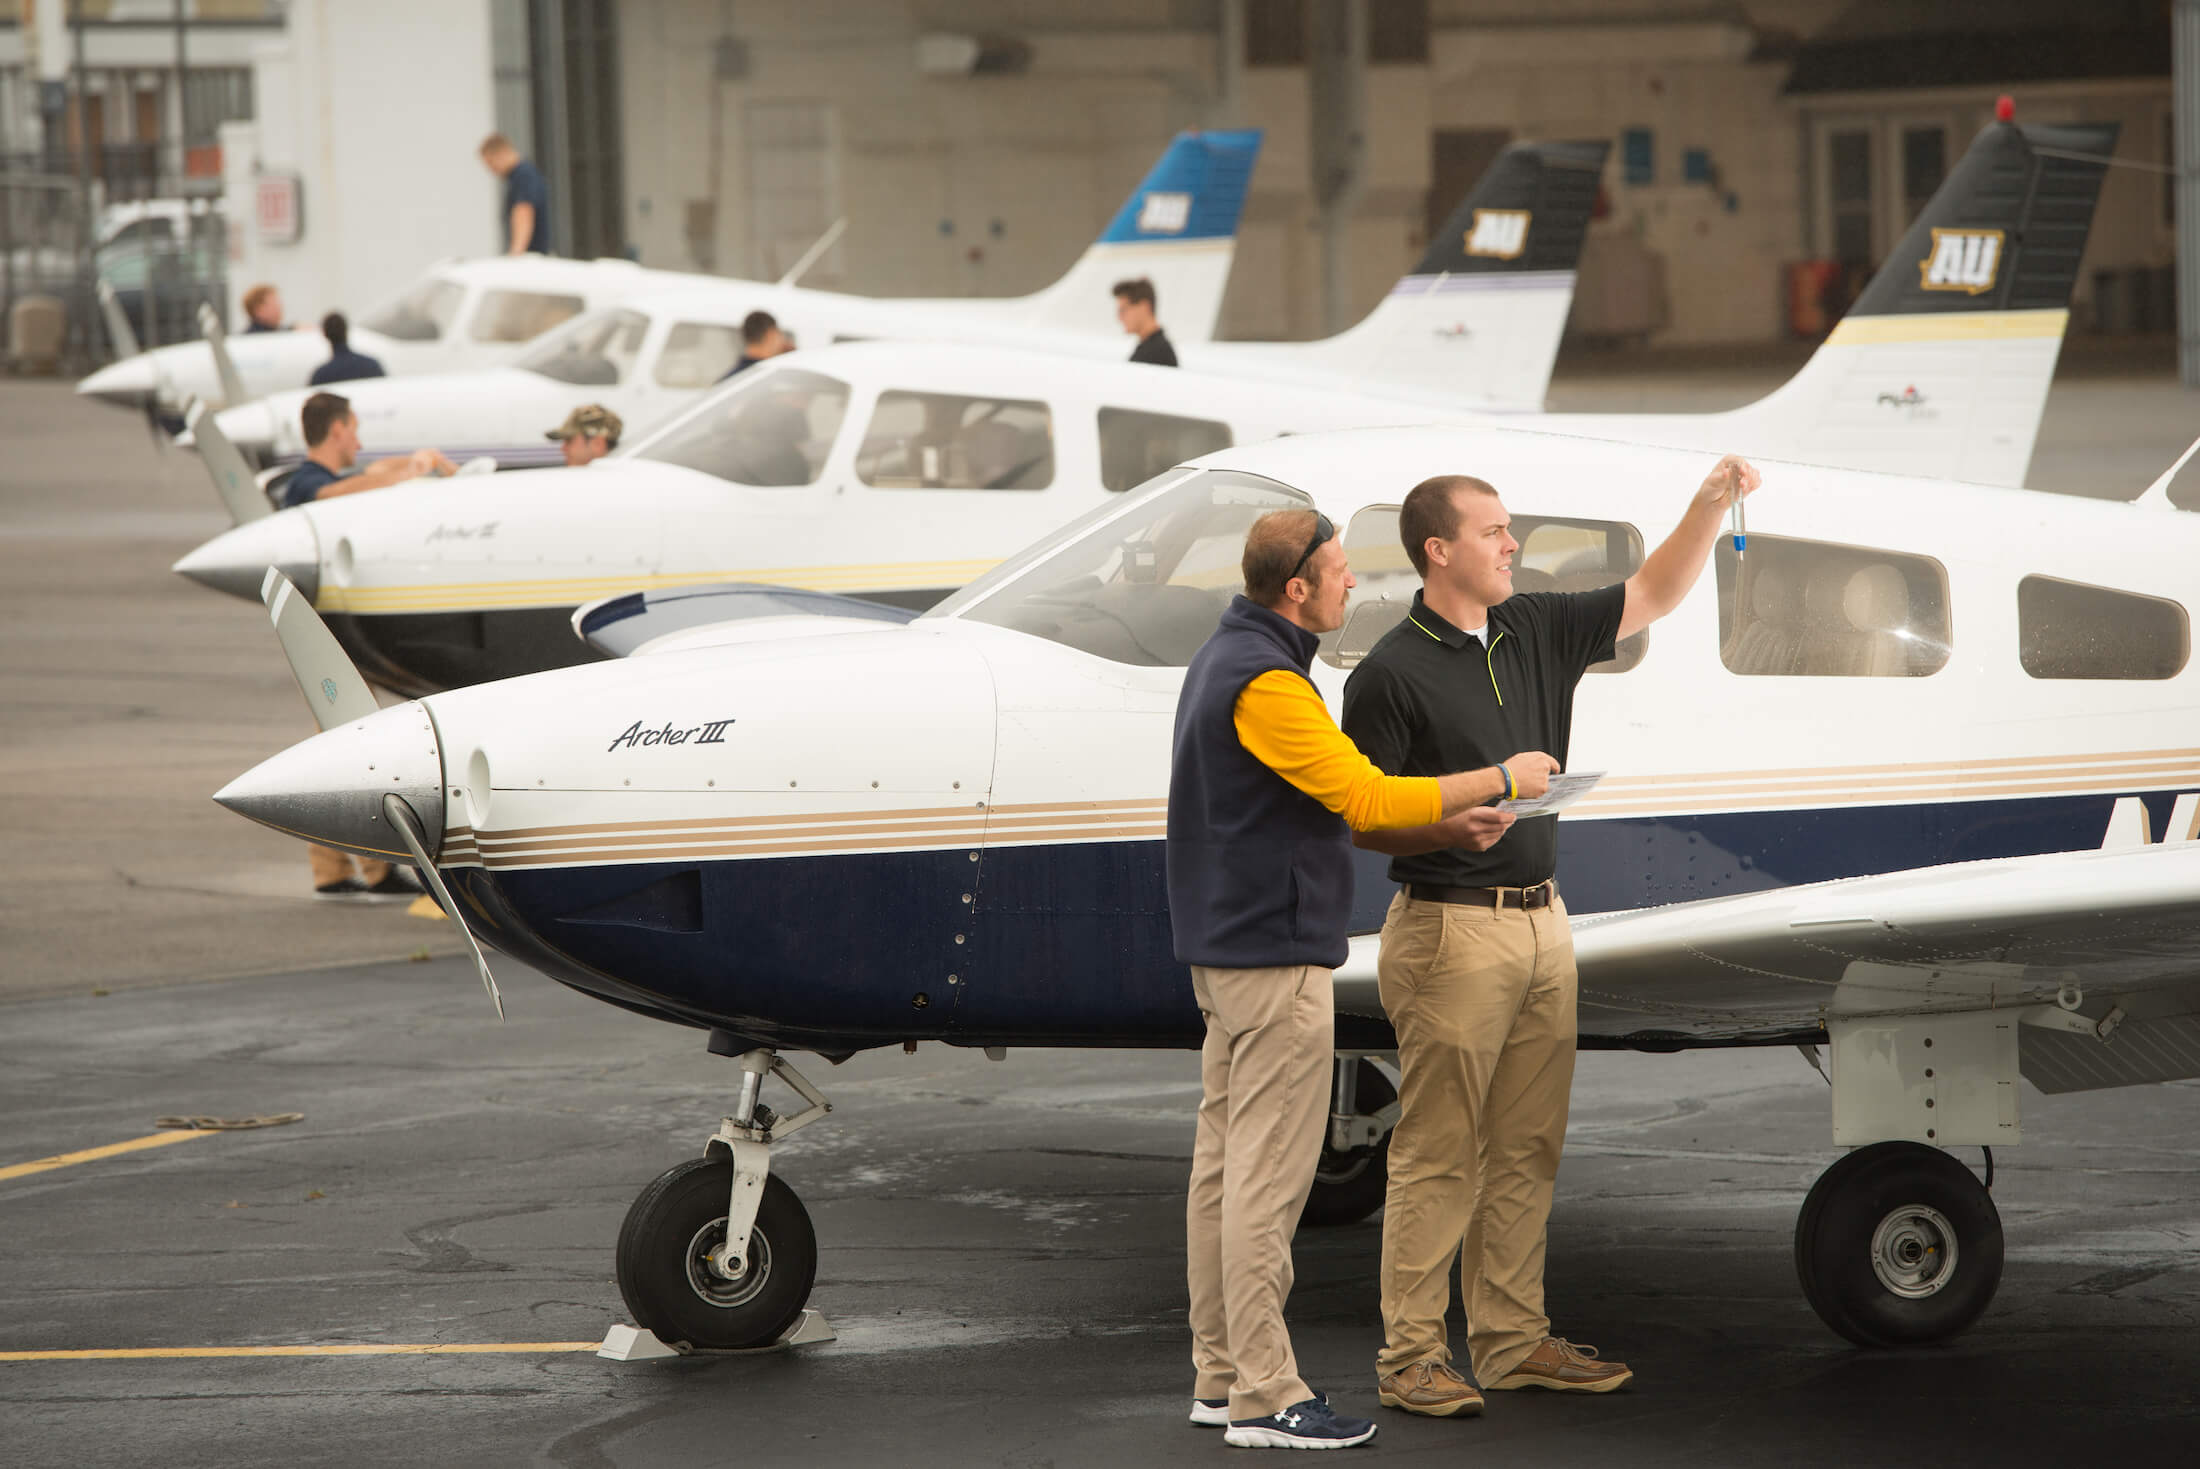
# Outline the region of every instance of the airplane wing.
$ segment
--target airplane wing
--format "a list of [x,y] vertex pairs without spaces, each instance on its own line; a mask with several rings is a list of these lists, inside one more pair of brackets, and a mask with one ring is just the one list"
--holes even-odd
[[[1830,1020],[2022,1010],[2021,1072],[2043,1091],[2058,1092],[2200,1076],[2200,843],[2187,842],[1964,863],[1574,919],[1583,1043],[1662,1049],[1817,1038]],[[1339,975],[1338,1007],[1363,1012],[1374,999],[1374,939],[1355,938],[1353,960]]]

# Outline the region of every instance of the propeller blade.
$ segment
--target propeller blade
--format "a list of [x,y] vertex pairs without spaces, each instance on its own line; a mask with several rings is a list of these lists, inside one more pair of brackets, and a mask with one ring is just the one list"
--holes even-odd
[[96,288],[100,309],[117,358],[122,359],[139,355],[142,349],[114,290],[109,280],[99,279]]
[[218,427],[215,414],[193,398],[185,419],[197,450],[224,505],[237,526],[273,514],[271,505],[258,485],[254,473],[242,454]]
[[251,400],[226,345],[226,331],[212,307],[202,300],[198,309],[198,319],[202,333],[212,353],[222,385],[227,406],[237,406]]
[[263,582],[262,595],[290,668],[320,729],[324,731],[376,712],[379,706],[367,684],[305,598],[279,570],[270,567]]
[[383,796],[383,811],[390,824],[415,859],[417,869],[439,903],[465,936],[484,986],[493,1002],[500,1021],[506,1018],[500,992],[480,946],[437,869],[425,851],[425,835],[416,815],[400,796],[393,792]]

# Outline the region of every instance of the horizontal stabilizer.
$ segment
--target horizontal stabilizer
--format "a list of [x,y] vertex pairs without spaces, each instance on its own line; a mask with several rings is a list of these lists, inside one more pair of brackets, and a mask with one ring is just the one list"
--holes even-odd
[[761,584],[730,583],[681,587],[657,592],[634,592],[603,599],[577,608],[572,619],[576,635],[590,647],[610,657],[630,657],[668,635],[741,622],[796,617],[902,624],[919,615],[912,610],[824,592]]

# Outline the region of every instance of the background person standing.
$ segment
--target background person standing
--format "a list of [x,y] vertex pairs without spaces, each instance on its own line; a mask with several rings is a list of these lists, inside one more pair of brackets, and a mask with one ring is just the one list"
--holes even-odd
[[[1576,1045],[1576,967],[1566,911],[1555,886],[1556,817],[1523,819],[1486,851],[1459,847],[1439,828],[1362,834],[1357,844],[1393,855],[1389,875],[1402,885],[1385,918],[1378,964],[1379,993],[1399,1039],[1401,1117],[1391,1139],[1381,1271],[1385,1342],[1376,1366],[1382,1403],[1435,1417],[1479,1411],[1482,1396],[1452,1368],[1445,1324],[1451,1262],[1458,1258],[1473,1372],[1486,1388],[1607,1392],[1632,1380],[1629,1368],[1551,1334],[1543,1300],[1547,1226],[1567,1119]],[[1526,743],[1566,759],[1575,686],[1591,665],[1613,657],[1616,644],[1677,607],[1702,570],[1730,499],[1756,489],[1757,470],[1730,456],[1703,482],[1680,525],[1625,583],[1582,593],[1513,594],[1510,518],[1494,487],[1467,475],[1439,476],[1414,487],[1400,507],[1400,540],[1424,584],[1407,617],[1378,642],[1347,681],[1342,726],[1379,768],[1399,775],[1453,768]]]
[[523,158],[507,136],[499,132],[490,134],[479,147],[484,164],[505,183],[504,210],[508,239],[505,254],[516,255],[528,253],[551,254],[548,186],[537,166]]
[[1173,367],[1179,365],[1173,347],[1157,320],[1157,295],[1151,280],[1142,277],[1118,282],[1112,287],[1119,321],[1125,331],[1139,338],[1130,362]]
[[[1369,1441],[1376,1425],[1336,1415],[1300,1378],[1282,1311],[1293,1279],[1291,1241],[1317,1165],[1334,1061],[1333,969],[1345,960],[1353,887],[1350,829],[1437,825],[1464,846],[1495,842],[1512,820],[1482,805],[1510,784],[1495,769],[1407,779],[1383,776],[1339,731],[1308,675],[1320,634],[1341,626],[1353,578],[1331,522],[1308,509],[1264,514],[1249,531],[1241,565],[1245,586],[1188,667],[1174,726],[1165,859],[1176,959],[1190,966],[1195,996],[1206,1023],[1200,1104],[1187,1205],[1187,1271],[1196,1380],[1191,1422],[1228,1428],[1227,1441],[1239,1447],[1341,1448]],[[1519,769],[1549,768],[1549,757],[1519,757]]]

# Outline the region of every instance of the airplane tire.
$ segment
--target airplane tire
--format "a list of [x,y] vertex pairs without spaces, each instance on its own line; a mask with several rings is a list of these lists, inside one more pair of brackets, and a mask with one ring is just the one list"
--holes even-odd
[[1857,1149],[1828,1168],[1813,1186],[1797,1219],[1794,1260],[1806,1299],[1829,1328],[1861,1347],[1887,1347],[1938,1342],[1962,1333],[1980,1317],[1995,1295],[2003,1265],[2003,1231],[1991,1195],[1966,1166],[1936,1147],[1895,1140]]
[[[1315,1227],[1355,1224],[1383,1207],[1387,1188],[1387,1153],[1390,1141],[1388,1132],[1373,1145],[1341,1153],[1324,1144],[1316,1175],[1301,1216],[1301,1225]],[[1388,1078],[1374,1063],[1362,1058],[1356,1083],[1356,1103],[1361,1113],[1373,1113],[1391,1104],[1397,1095]]]
[[814,1284],[818,1252],[813,1226],[796,1193],[776,1174],[767,1175],[751,1237],[748,1275],[738,1283],[716,1275],[703,1256],[723,1240],[733,1173],[730,1158],[714,1156],[684,1161],[653,1180],[631,1206],[620,1233],[616,1253],[616,1273],[621,1294],[636,1323],[666,1341],[706,1349],[741,1349],[770,1345],[799,1317]]

